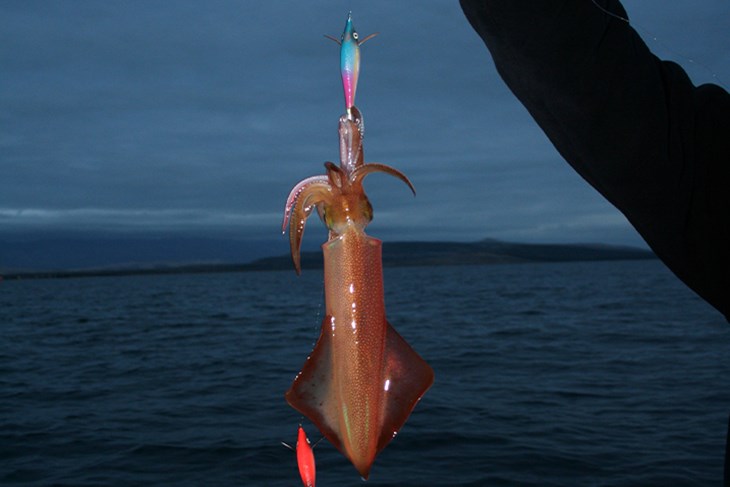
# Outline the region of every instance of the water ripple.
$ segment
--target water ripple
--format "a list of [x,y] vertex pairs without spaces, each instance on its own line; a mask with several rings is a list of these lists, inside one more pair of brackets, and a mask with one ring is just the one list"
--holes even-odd
[[[442,268],[385,269],[389,321],[436,370],[436,381],[401,432],[376,461],[369,485],[385,486],[580,485],[719,485],[730,395],[730,328],[721,317],[684,288],[655,261]],[[318,337],[323,310],[321,273],[267,273],[157,276],[5,282],[0,285],[0,483],[4,485],[247,485],[290,486],[298,483],[294,456],[278,442],[293,443],[300,417],[282,398]],[[317,446],[318,486],[358,484],[354,468],[326,441]],[[320,437],[311,424],[304,421],[312,440]]]

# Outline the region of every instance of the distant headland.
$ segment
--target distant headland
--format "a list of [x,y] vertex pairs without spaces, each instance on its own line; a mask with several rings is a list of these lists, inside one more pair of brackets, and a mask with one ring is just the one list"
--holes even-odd
[[[431,242],[419,241],[383,243],[383,265],[387,267],[509,264],[531,262],[557,262],[655,259],[655,255],[651,251],[633,247],[598,244],[538,244],[518,243],[486,239],[474,242]],[[6,280],[23,279],[87,277],[133,275],[262,271],[292,270],[290,255],[261,258],[247,263],[199,263],[168,265],[131,266],[111,268],[35,271],[6,273],[1,277]],[[322,252],[318,251],[302,252],[302,269],[317,269],[323,266]]]

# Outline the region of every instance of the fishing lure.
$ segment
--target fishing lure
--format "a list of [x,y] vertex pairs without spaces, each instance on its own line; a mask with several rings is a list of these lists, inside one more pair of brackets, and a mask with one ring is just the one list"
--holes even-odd
[[292,447],[286,443],[282,442],[283,445],[296,452],[298,468],[302,482],[305,487],[315,487],[316,475],[316,469],[313,448],[301,424],[299,424],[296,448]]
[[[434,381],[433,370],[387,322],[384,303],[381,241],[366,234],[364,230],[372,219],[373,211],[362,185],[364,177],[375,172],[384,172],[400,179],[415,193],[413,186],[406,176],[392,167],[378,163],[364,163],[363,147],[364,127],[361,113],[348,97],[345,89],[347,112],[339,118],[340,165],[325,162],[326,174],[307,178],[294,187],[286,202],[282,232],[289,226],[291,255],[297,273],[301,273],[300,248],[306,220],[315,209],[329,230],[329,239],[322,246],[324,256],[325,316],[318,341],[285,396],[290,405],[313,421],[325,437],[350,460],[363,478],[367,479],[375,457],[393,438],[403,425],[418,401]],[[347,50],[346,41],[352,23],[349,15],[341,48]],[[357,81],[360,65],[355,61],[350,77]]]
[[361,40],[353,25],[351,11],[348,16],[342,36],[339,40],[332,36],[324,35],[341,46],[340,53],[340,66],[347,113],[351,115],[351,110],[354,105],[360,66],[360,53],[359,46],[363,44],[368,40],[376,36],[378,33],[371,34]]

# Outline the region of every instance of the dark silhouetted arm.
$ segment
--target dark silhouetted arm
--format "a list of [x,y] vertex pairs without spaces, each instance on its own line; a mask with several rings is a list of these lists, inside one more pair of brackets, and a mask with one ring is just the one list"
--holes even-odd
[[[492,54],[497,70],[514,94],[522,102],[567,162],[588,182],[622,212],[666,265],[682,280],[730,320],[730,94],[716,85],[694,86],[679,65],[657,59],[627,22],[607,14],[589,0],[460,0],[463,11]],[[625,10],[617,0],[598,1],[604,9],[626,18]]]

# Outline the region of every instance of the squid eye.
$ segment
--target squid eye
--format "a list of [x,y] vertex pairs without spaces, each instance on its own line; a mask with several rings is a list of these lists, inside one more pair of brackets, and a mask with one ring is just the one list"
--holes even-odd
[[325,210],[323,210],[322,219],[328,229],[329,230],[333,230],[334,223],[333,219],[330,214],[330,213]]
[[366,206],[364,210],[364,214],[368,222],[372,221],[373,217],[373,210],[372,206],[369,201],[366,201]]
[[357,41],[359,37],[357,32],[353,32],[352,37],[353,35],[353,39]]

